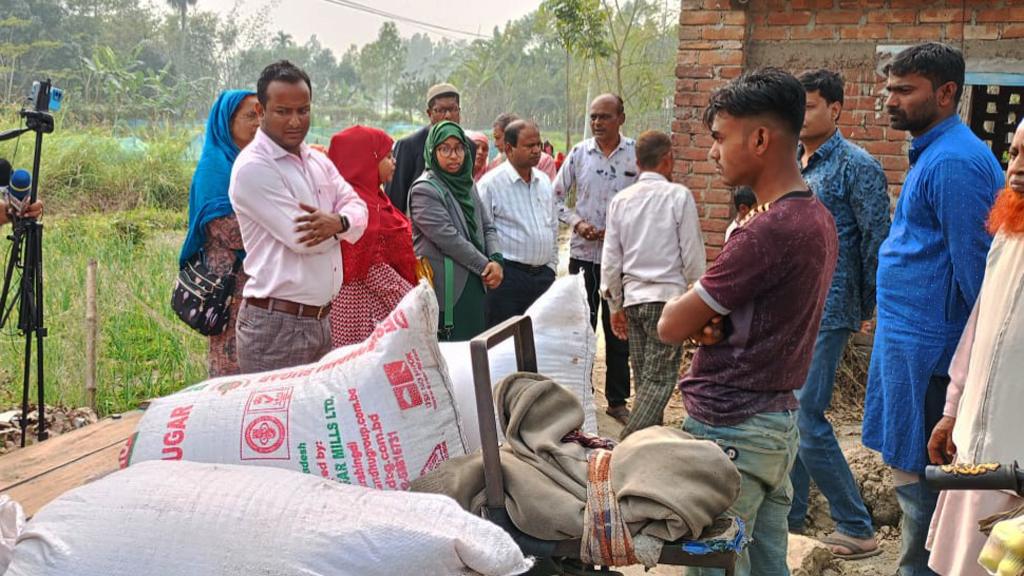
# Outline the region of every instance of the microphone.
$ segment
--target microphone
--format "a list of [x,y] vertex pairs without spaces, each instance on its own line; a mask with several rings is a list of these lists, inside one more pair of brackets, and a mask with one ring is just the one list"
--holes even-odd
[[[5,195],[10,212],[16,215],[20,215],[28,205],[28,200],[31,187],[32,177],[30,173],[23,169],[18,169],[13,171],[10,177],[10,182]],[[2,182],[2,177],[3,165],[0,163],[0,182]]]
[[6,189],[10,183],[12,172],[12,167],[8,160],[0,158],[0,191],[6,191]]

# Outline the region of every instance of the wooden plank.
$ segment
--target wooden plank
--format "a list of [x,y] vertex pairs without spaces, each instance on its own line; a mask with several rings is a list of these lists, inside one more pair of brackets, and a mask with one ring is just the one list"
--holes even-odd
[[102,450],[113,445],[119,447],[135,430],[142,413],[140,410],[124,414],[120,419],[109,418],[75,431],[60,435],[43,442],[0,456],[0,493],[5,493],[16,485],[45,475],[85,455]]
[[92,454],[81,459],[52,470],[33,480],[24,483],[4,492],[23,507],[26,516],[31,517],[41,508],[54,499],[68,491],[83,485],[117,470],[119,466],[119,454],[122,447],[120,443]]

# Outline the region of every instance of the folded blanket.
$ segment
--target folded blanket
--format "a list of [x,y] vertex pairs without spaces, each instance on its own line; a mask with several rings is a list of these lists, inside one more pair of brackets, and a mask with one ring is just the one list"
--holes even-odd
[[[576,396],[551,380],[533,373],[514,373],[503,380],[497,388],[495,401],[507,442],[500,449],[507,509],[513,522],[522,532],[545,541],[581,538],[587,497],[588,448],[561,440],[583,425],[583,411]],[[696,439],[680,430],[657,426],[636,431],[612,450],[611,481],[622,515],[632,535],[643,534],[666,541],[687,537],[695,538],[734,502],[740,490],[740,473],[715,443]],[[412,490],[447,494],[457,500],[465,509],[478,514],[485,502],[482,454],[478,452],[451,460],[413,483]]]

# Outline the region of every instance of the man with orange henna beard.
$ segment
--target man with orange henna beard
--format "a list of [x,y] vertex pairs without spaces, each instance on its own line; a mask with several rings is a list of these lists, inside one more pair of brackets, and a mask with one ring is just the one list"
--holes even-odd
[[[954,461],[959,464],[1024,462],[1024,444],[1020,440],[1020,418],[1024,411],[1024,387],[1020,384],[1024,370],[1024,301],[1021,297],[1024,286],[1024,126],[1023,122],[1017,129],[1011,144],[1006,188],[999,193],[988,220],[988,229],[994,236],[987,260],[982,287],[951,364],[944,415],[932,432],[928,445],[929,458],[933,464],[945,464]],[[950,491],[941,493],[932,522],[928,542],[931,552],[929,566],[941,575],[980,576],[988,573],[977,561],[985,542],[985,537],[978,529],[978,521],[991,515],[1011,510],[1024,504],[1024,500],[1010,492],[990,491]]]

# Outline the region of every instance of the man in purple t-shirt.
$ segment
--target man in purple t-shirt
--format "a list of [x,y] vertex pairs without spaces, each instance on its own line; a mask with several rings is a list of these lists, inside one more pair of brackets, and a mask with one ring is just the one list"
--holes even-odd
[[[741,493],[729,512],[745,519],[753,541],[738,562],[736,575],[786,575],[788,516],[792,494],[789,474],[798,450],[795,391],[806,379],[822,311],[837,258],[837,234],[831,213],[810,192],[800,173],[796,156],[798,139],[804,118],[805,92],[799,80],[779,69],[767,68],[741,76],[713,94],[704,119],[714,138],[709,154],[727,186],[751,186],[759,203],[738,226],[720,255],[690,291],[665,305],[658,327],[661,340],[674,343],[690,339],[701,344],[680,386],[688,414],[682,429],[697,437],[716,441],[735,463],[742,476]],[[716,574],[722,571],[691,569],[687,574]]]

